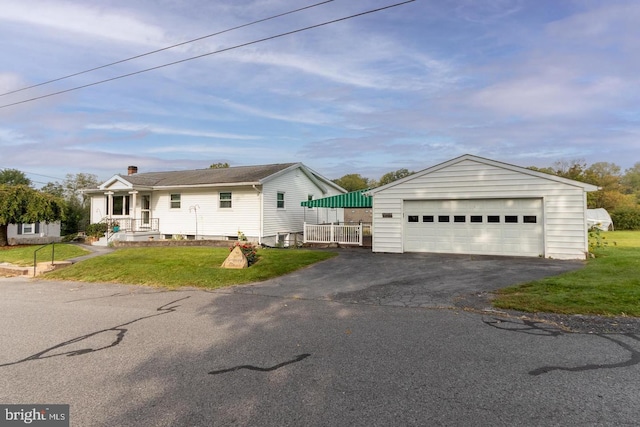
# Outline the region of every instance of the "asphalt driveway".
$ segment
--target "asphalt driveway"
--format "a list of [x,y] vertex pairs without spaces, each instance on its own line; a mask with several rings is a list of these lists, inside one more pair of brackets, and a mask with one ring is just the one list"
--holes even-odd
[[507,286],[555,275],[582,268],[584,261],[566,261],[536,258],[404,253],[400,254],[373,253],[362,249],[340,249],[339,256],[285,276],[254,284],[225,289],[219,292],[227,292],[302,299],[319,299],[361,304],[415,307],[444,307],[474,304],[484,300],[473,297]]

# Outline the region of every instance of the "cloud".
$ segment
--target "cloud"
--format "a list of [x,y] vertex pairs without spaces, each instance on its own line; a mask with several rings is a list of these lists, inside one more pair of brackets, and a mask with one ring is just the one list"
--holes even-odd
[[280,113],[276,112],[274,109],[260,108],[243,104],[226,99],[217,101],[227,107],[239,112],[246,114],[263,118],[289,122],[318,125],[336,121],[337,117],[327,114],[311,111],[307,107],[307,111],[284,112]]
[[84,127],[90,130],[104,130],[124,132],[145,133],[151,133],[159,135],[171,135],[182,136],[199,137],[217,139],[248,140],[258,140],[263,138],[261,136],[227,133],[206,131],[191,129],[182,129],[167,127],[144,123],[136,123],[120,122],[122,123],[102,124],[89,124]]
[[552,117],[560,115],[569,116],[584,115],[600,111],[605,111],[614,104],[619,93],[623,93],[626,83],[615,77],[602,78],[592,82],[584,82],[538,77],[525,76],[521,78],[495,84],[476,92],[469,100],[479,107],[493,110],[501,114],[524,117]]
[[23,0],[15,2],[4,2],[0,10],[0,21],[7,21],[25,25],[42,27],[61,32],[80,34],[84,37],[102,38],[127,44],[131,43],[152,46],[158,46],[166,43],[165,32],[160,28],[135,18],[133,9],[111,9],[93,4],[68,2],[64,1],[47,2],[27,0]]

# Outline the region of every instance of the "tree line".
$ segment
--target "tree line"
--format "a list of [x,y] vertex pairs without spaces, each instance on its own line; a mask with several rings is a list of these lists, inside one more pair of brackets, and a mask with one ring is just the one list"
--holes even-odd
[[[635,163],[634,166],[624,171],[616,164],[607,162],[597,162],[589,165],[583,160],[576,159],[567,161],[557,161],[548,167],[540,168],[532,166],[528,169],[591,184],[600,187],[598,191],[587,193],[587,207],[592,209],[603,208],[610,212],[617,229],[640,229],[640,162]],[[348,191],[354,191],[382,186],[416,173],[403,168],[383,175],[378,181],[363,176],[359,174],[348,174],[332,181]]]

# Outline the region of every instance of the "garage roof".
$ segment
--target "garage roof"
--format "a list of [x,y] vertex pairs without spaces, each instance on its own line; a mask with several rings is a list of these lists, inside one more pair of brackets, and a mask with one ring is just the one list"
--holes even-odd
[[301,202],[301,206],[307,207],[338,208],[372,208],[372,196],[365,196],[363,193],[370,190],[366,189],[338,195],[312,200]]

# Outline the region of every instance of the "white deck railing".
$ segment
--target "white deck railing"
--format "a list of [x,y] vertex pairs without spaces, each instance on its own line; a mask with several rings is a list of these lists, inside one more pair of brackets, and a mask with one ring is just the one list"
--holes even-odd
[[353,225],[344,225],[326,224],[318,225],[304,223],[304,243],[330,243],[363,245],[363,224]]

